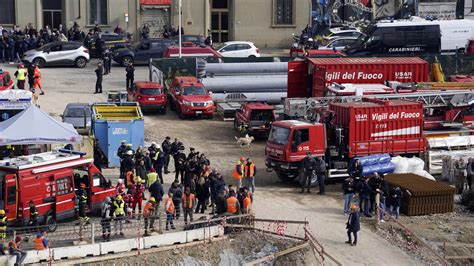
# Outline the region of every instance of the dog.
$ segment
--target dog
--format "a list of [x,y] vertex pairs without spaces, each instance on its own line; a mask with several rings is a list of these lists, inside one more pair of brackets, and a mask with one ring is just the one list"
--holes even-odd
[[252,142],[253,140],[254,142],[254,137],[247,134],[246,133],[245,137],[239,137],[241,138],[235,137],[237,144],[239,144],[242,149],[245,145],[249,149]]

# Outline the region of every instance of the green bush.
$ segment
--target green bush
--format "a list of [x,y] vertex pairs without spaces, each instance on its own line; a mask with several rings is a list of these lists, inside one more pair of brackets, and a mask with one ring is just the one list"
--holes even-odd
[[463,192],[461,196],[461,201],[460,203],[467,208],[470,212],[474,212],[474,190],[469,190],[464,192]]

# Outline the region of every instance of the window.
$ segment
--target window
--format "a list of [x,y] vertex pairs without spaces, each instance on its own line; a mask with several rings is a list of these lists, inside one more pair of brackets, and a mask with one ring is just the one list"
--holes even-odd
[[7,203],[8,205],[17,203],[16,202],[16,187],[14,186],[9,186],[7,190]]
[[107,0],[89,0],[89,24],[95,24],[104,25],[108,24],[107,17]]
[[236,44],[232,45],[230,45],[222,49],[221,52],[225,52],[238,50],[237,49],[238,45]]
[[274,24],[279,25],[292,25],[293,23],[293,0],[274,0],[274,7],[275,5],[274,13],[275,11],[274,18]]
[[54,52],[61,51],[62,47],[61,45],[54,45],[56,46],[52,46],[50,50],[52,52]]
[[239,44],[237,50],[246,50],[251,49],[250,45],[246,44]]
[[276,126],[272,126],[269,136],[268,142],[280,145],[286,145],[288,142],[288,138],[290,134],[290,129]]
[[74,191],[74,188],[72,184],[72,177],[70,176],[66,176],[68,177],[58,178],[56,181],[56,185],[57,195],[59,196],[71,193]]
[[13,0],[0,0],[0,24],[15,24],[15,1]]

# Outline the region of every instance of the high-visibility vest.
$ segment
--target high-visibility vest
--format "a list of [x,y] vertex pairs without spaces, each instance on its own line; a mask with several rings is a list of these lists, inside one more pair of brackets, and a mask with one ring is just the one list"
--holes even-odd
[[253,177],[254,175],[255,166],[252,162],[250,165],[250,167],[247,163],[244,167],[244,175],[247,177]]
[[22,81],[20,80],[24,80],[26,79],[26,75],[27,71],[23,68],[21,68],[17,70],[17,80]]
[[173,198],[167,198],[165,202],[164,206],[166,213],[173,214],[174,212],[175,207],[173,202],[172,199]]
[[234,196],[232,196],[227,199],[227,212],[232,213],[237,213],[237,209],[238,199]]
[[144,208],[144,209],[143,213],[144,217],[148,217],[150,216],[152,211],[151,209],[153,208],[153,204],[151,202],[147,202]]
[[43,241],[44,238],[42,237],[37,237],[34,241],[34,250],[45,250],[45,247]]
[[184,194],[182,198],[183,202],[183,208],[186,209],[191,209],[195,206],[193,206],[194,202],[194,194],[191,193],[189,196],[189,202],[187,201],[188,195]]
[[114,212],[116,216],[123,216],[125,213],[124,208],[125,204],[123,200],[119,201],[116,200],[114,203],[115,208],[115,212]]
[[0,219],[0,231],[6,231],[7,223],[7,218],[5,215],[4,217]]
[[251,201],[249,197],[245,197],[247,198],[244,198],[243,203],[243,208],[246,209],[251,205]]
[[[242,178],[242,174],[243,170],[242,165],[240,162],[234,167],[233,175],[234,179],[239,180]],[[240,168],[240,172],[242,173],[239,173],[238,168]]]
[[41,78],[41,72],[39,68],[37,66],[34,71],[34,77],[37,78]]
[[148,185],[150,185],[154,183],[157,179],[158,178],[158,174],[155,172],[151,172],[147,174],[148,181]]

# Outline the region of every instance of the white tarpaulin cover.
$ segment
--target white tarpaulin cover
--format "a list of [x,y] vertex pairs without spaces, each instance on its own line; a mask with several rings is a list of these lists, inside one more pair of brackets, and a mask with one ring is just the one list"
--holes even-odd
[[426,178],[431,180],[435,180],[435,178],[430,174],[426,171],[424,170],[424,166],[425,164],[423,160],[417,157],[409,158],[398,156],[394,157],[392,157],[391,161],[395,166],[394,174],[395,173],[412,173]]
[[34,105],[30,105],[29,107],[11,118],[0,123],[0,145],[15,145],[38,144],[47,144],[60,143],[64,144],[69,143],[73,144],[77,143],[81,143],[82,139],[75,128],[70,124],[59,122]]

